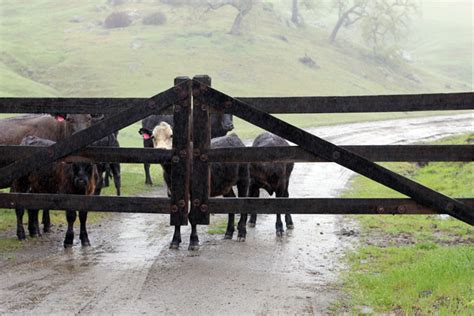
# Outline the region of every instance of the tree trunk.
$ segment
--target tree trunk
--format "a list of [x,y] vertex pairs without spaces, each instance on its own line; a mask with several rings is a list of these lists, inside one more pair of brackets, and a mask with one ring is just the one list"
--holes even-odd
[[348,17],[348,13],[346,12],[340,17],[333,30],[331,34],[329,39],[330,41],[330,43],[334,43],[337,35],[340,29],[347,18]]
[[249,1],[245,3],[242,7],[238,8],[238,13],[234,20],[233,24],[229,33],[229,34],[234,35],[240,35],[241,33],[241,26],[243,18],[251,11],[253,4],[251,1]]
[[294,24],[299,26],[300,24],[300,19],[298,5],[298,0],[293,0],[292,9],[292,16],[291,20]]

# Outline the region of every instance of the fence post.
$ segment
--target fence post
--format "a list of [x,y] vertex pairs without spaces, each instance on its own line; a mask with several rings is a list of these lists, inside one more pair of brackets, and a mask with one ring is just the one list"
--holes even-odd
[[[188,221],[189,199],[189,187],[191,163],[190,141],[191,143],[190,133],[191,93],[191,80],[189,84],[179,88],[188,89],[188,97],[174,104],[173,111],[173,149],[174,151],[172,159],[171,178],[171,202],[170,225],[174,226],[179,225],[187,225]],[[189,79],[189,77],[177,77],[174,81],[175,86]]]
[[209,225],[210,220],[209,215],[208,201],[210,192],[210,168],[208,160],[207,152],[210,147],[210,124],[209,105],[203,89],[211,85],[211,79],[207,74],[193,77],[193,164],[192,191],[191,195],[192,199],[192,204],[190,218],[192,224]]

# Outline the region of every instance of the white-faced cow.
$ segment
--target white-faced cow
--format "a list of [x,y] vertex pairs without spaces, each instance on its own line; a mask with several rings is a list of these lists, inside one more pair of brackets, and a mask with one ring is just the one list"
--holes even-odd
[[[151,139],[152,135],[151,133],[156,126],[157,126],[162,122],[166,122],[173,128],[173,115],[152,115],[142,120],[142,127],[139,131],[143,138],[143,144],[145,148],[153,148],[153,143]],[[213,113],[210,117],[211,121],[211,138],[217,137],[224,136],[230,131],[234,128],[232,114]],[[144,164],[145,174],[145,184],[152,185],[152,181],[150,173],[150,164],[146,163]]]
[[[211,176],[210,180],[211,186],[210,196],[236,197],[232,187],[237,186],[239,197],[247,197],[249,184],[249,168],[247,163],[240,164],[234,163],[211,163]],[[154,128],[151,139],[154,143],[155,148],[172,149],[172,128],[167,122],[162,122]],[[225,148],[246,147],[236,134],[215,138],[211,140],[211,148]],[[247,231],[246,230],[247,214],[242,214],[238,224],[238,241],[245,241]],[[199,248],[199,241],[195,224],[192,218],[190,218],[192,228],[189,249],[192,250]],[[235,214],[229,214],[227,229],[225,235],[225,239],[232,239],[234,231],[234,226]],[[170,247],[176,249],[180,246],[181,240],[180,226],[175,226],[175,232]],[[164,172],[164,178],[169,190],[171,186],[171,164],[162,164]]]

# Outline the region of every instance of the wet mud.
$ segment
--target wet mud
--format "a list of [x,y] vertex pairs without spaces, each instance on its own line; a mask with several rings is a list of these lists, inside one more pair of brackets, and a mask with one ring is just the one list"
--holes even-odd
[[[26,245],[17,255],[16,260],[0,259],[0,314],[183,314],[206,315],[224,314],[241,315],[323,315],[329,313],[331,303],[340,296],[338,274],[345,269],[342,259],[346,251],[356,246],[358,242],[357,223],[347,217],[326,215],[315,216],[301,215],[293,216],[295,230],[287,230],[282,239],[275,236],[275,215],[258,216],[256,228],[249,228],[247,240],[243,243],[232,240],[223,240],[223,236],[207,234],[207,227],[199,227],[201,249],[195,252],[188,252],[189,227],[183,228],[183,242],[180,250],[168,250],[172,235],[168,216],[143,214],[118,214],[88,229],[92,247],[82,248],[76,237],[74,248],[66,250],[62,248],[63,233],[56,227],[54,232]],[[312,133],[340,145],[375,144],[407,144],[472,131],[473,114],[353,124],[310,129]],[[346,169],[330,163],[295,164],[290,185],[290,197],[337,197],[353,173]],[[165,190],[157,189],[153,194],[164,196]],[[210,220],[220,220],[226,217],[215,215]]]

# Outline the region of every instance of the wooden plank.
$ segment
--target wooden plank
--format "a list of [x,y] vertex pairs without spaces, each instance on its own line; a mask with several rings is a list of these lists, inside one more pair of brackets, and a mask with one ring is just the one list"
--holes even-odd
[[[417,203],[411,199],[345,199],[323,198],[209,198],[209,213],[222,214],[248,212],[246,213],[272,214],[290,212],[294,214],[414,214],[438,214],[437,212]],[[0,208],[9,209],[21,208],[26,209],[40,209],[63,210],[69,209],[99,212],[135,213],[169,214],[171,199],[167,198],[123,197],[90,196],[55,194],[0,193]],[[474,199],[457,199],[470,207],[474,207]]]
[[208,206],[208,200],[210,193],[210,168],[207,157],[204,153],[210,148],[210,124],[208,100],[204,97],[204,89],[211,84],[211,78],[207,76],[195,77],[193,81],[193,159],[191,205],[190,220],[192,224],[209,225],[210,221]]
[[[142,163],[146,162],[153,163],[170,163],[173,155],[173,150],[145,148],[128,148],[124,147],[120,148],[112,147],[88,147],[77,152],[72,155],[62,158],[66,161],[82,161],[109,162],[132,163]],[[11,163],[19,157],[26,157],[31,155],[35,155],[41,152],[42,147],[36,146],[0,146],[0,152],[2,152],[2,156],[0,156],[0,168]]]
[[[372,161],[414,161],[425,162],[458,161],[469,162],[474,161],[474,145],[369,145],[365,146],[340,146],[345,149]],[[210,149],[207,153],[210,162],[227,162],[231,163],[254,162],[327,162],[327,161],[296,146],[289,147],[278,147],[278,151],[271,147],[245,148],[226,148]],[[64,157],[65,161],[79,161],[82,157],[85,161],[106,162],[137,163],[170,163],[174,152],[171,150],[143,148],[87,147],[71,156]],[[24,157],[37,154],[42,147],[32,146],[0,146],[1,155],[0,160],[0,168],[12,162],[18,157]]]
[[[57,98],[28,98],[6,97],[0,97],[0,113],[68,113],[72,114],[76,113],[81,114],[113,114],[148,103],[149,98],[71,98],[67,97]],[[161,113],[165,114],[166,110]]]
[[170,198],[121,197],[90,196],[57,194],[36,194],[14,193],[0,193],[0,208],[8,208],[13,209],[17,208],[28,209],[39,209],[62,210],[70,209],[80,211],[116,212],[139,213],[170,214]]
[[173,118],[174,122],[173,131],[173,147],[175,154],[172,159],[171,184],[171,206],[170,225],[188,225],[189,199],[189,186],[191,167],[191,152],[190,145],[191,141],[190,128],[191,102],[191,91],[192,87],[191,82],[188,77],[179,77],[175,79],[175,86],[186,81],[187,85],[182,88],[188,90],[188,98],[182,100],[174,105],[174,113]]
[[[474,93],[470,92],[464,93],[434,94],[398,95],[343,96],[332,97],[328,96],[294,97],[237,97],[236,99],[248,104],[261,111],[269,113],[343,113],[368,112],[399,112],[414,111],[457,110],[470,110],[474,109]],[[231,113],[226,108],[225,111]]]
[[[467,110],[474,109],[473,92],[465,93],[433,94],[399,95],[334,96],[277,97],[237,97],[237,99],[249,104],[258,109],[270,113],[327,113],[382,112],[452,110]],[[0,113],[96,113],[113,114],[131,107],[136,107],[147,102],[148,98],[27,98],[1,97],[0,102]],[[170,114],[173,112],[167,111],[162,113]]]
[[[414,200],[401,198],[395,199],[351,199],[329,198],[209,198],[209,211],[216,214],[237,213],[247,212],[245,213],[272,214],[279,213],[304,214],[390,214],[438,214],[438,212],[415,202]],[[461,202],[471,207],[474,207],[474,199],[457,199]]]
[[[426,162],[443,161],[462,161],[467,162],[474,161],[474,145],[379,145],[373,146],[370,145],[366,146],[339,146],[342,148],[353,153],[364,157],[369,160],[381,162],[410,161]],[[232,163],[255,162],[329,162],[297,146],[289,146],[287,147],[268,147],[226,148],[210,149],[207,154],[210,162],[227,162]]]
[[0,169],[0,188],[9,186],[13,180],[25,175],[43,165],[50,163],[68,155],[96,141],[149,115],[153,113],[159,112],[181,99],[187,97],[183,95],[178,86],[176,86],[151,98],[146,104],[142,104],[134,108],[130,108],[115,115],[109,117],[85,130],[79,132],[51,146],[43,148],[40,152],[32,156],[29,156],[16,161],[6,167]]
[[203,90],[211,105],[218,109],[227,109],[235,115],[259,127],[269,131],[298,145],[302,148],[329,161],[336,163],[412,198],[421,204],[434,209],[441,213],[447,213],[452,216],[469,224],[474,226],[474,211],[472,207],[467,206],[460,202],[404,177],[393,172],[364,158],[309,133],[268,114],[258,110],[245,103],[235,99],[209,87]]

